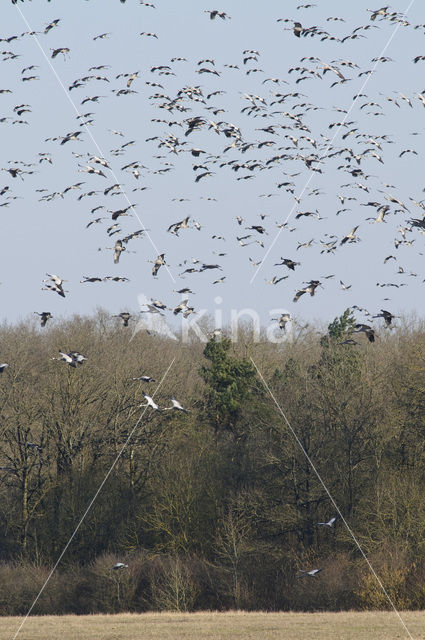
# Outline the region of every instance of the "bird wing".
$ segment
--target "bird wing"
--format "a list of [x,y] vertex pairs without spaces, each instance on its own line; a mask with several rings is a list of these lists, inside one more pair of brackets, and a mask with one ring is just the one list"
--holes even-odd
[[302,290],[297,291],[293,299],[293,301],[294,303],[298,301],[301,296],[306,293],[306,290],[304,289],[300,289]]

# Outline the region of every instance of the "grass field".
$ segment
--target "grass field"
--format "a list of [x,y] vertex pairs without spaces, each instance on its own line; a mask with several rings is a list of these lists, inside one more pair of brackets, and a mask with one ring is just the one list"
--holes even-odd
[[[230,612],[226,613],[205,612],[191,614],[161,613],[78,616],[59,616],[29,617],[17,637],[21,640],[201,640],[209,639],[222,640],[238,639],[245,640],[355,640],[394,640],[410,637],[393,612],[295,613]],[[402,617],[414,640],[425,639],[425,612],[405,612]],[[0,639],[12,640],[23,620],[18,618],[0,618]]]

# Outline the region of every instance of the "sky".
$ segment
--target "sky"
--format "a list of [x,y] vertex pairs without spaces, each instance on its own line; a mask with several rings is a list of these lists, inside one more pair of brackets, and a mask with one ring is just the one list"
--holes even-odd
[[[0,126],[0,210],[2,249],[0,256],[1,321],[13,323],[47,310],[56,318],[92,313],[100,306],[115,315],[125,310],[137,315],[142,300],[158,299],[171,310],[185,298],[198,314],[220,312],[224,325],[242,309],[251,309],[266,325],[283,310],[300,320],[329,322],[353,304],[370,312],[354,312],[361,322],[385,308],[395,314],[425,314],[423,228],[412,226],[411,219],[422,219],[424,106],[419,97],[425,90],[422,60],[412,61],[425,52],[420,2],[398,3],[388,8],[401,16],[377,16],[372,22],[370,2],[338,3],[324,0],[300,9],[301,1],[256,3],[226,0],[219,6],[192,0],[153,0],[154,7],[132,0],[27,1],[4,5],[1,25]],[[65,298],[42,288],[50,273],[64,278]],[[126,244],[117,265],[113,260],[115,241],[141,229],[146,231]],[[84,277],[124,276],[129,281],[82,283]],[[320,282],[313,297],[306,292],[294,303],[294,296],[312,280]],[[116,220],[118,232],[111,235],[112,211],[135,205]],[[153,277],[152,262],[164,252],[166,264]],[[166,229],[188,217],[188,226],[174,234]],[[293,271],[278,263],[285,257],[300,263]],[[310,31],[298,38],[293,31],[294,20]],[[225,19],[210,19],[207,10],[225,11]],[[201,126],[190,132],[189,119],[201,117]],[[80,131],[79,139],[61,143],[68,133]],[[104,190],[117,182],[121,188],[104,196]],[[87,166],[101,170],[106,176],[86,173]],[[127,78],[117,75],[139,73],[127,88]],[[384,222],[373,222],[386,204]],[[356,226],[353,241],[340,242]],[[137,162],[139,178],[133,174],[128,164]],[[62,47],[70,50],[52,58],[53,51]],[[22,173],[13,178],[8,169],[18,168]],[[167,320],[177,322],[172,311],[166,311]],[[200,272],[202,264],[220,266]],[[109,167],[94,162],[93,156],[103,159]],[[187,286],[193,294],[176,293]],[[327,251],[324,243],[334,242],[334,248]],[[82,100],[100,95],[98,102]],[[82,181],[80,188],[63,190]],[[191,149],[202,149],[198,158]],[[303,211],[314,215],[295,217]],[[312,240],[310,247],[297,247]]]

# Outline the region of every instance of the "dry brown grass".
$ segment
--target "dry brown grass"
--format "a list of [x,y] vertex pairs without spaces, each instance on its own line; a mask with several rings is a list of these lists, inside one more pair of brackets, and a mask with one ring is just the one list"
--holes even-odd
[[[311,640],[372,640],[395,640],[409,637],[396,615],[392,612],[297,613],[231,612],[226,613],[205,612],[192,614],[162,613],[76,616],[48,616],[28,618],[18,636],[19,640],[86,640],[203,640],[207,639],[222,640],[238,639],[249,640]],[[425,639],[425,612],[404,612],[402,616],[414,640]],[[0,618],[0,637],[5,640],[13,639],[22,620],[14,617]]]

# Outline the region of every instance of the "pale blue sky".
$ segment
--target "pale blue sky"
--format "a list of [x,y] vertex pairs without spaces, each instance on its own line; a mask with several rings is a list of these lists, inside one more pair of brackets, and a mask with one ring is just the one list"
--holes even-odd
[[[299,140],[299,154],[324,153],[322,134],[331,138],[344,115],[335,108],[349,109],[367,77],[357,75],[373,68],[372,59],[380,55],[398,24],[387,20],[370,21],[369,2],[343,3],[319,1],[314,9],[295,9],[302,1],[257,3],[226,0],[220,6],[193,0],[153,0],[155,10],[134,0],[75,0],[68,2],[36,0],[3,7],[1,38],[28,31],[19,9],[33,29],[41,32],[50,21],[60,18],[58,26],[36,37],[65,88],[65,92],[32,35],[1,43],[1,50],[19,54],[18,59],[2,60],[0,88],[13,90],[0,95],[0,116],[26,120],[28,124],[0,123],[1,167],[26,167],[18,162],[37,163],[22,180],[0,171],[0,188],[11,187],[0,199],[2,205],[10,194],[18,197],[0,210],[3,245],[0,257],[1,318],[12,322],[35,311],[50,310],[54,316],[91,313],[98,305],[116,314],[124,310],[137,311],[139,293],[157,298],[174,307],[182,297],[172,291],[188,286],[195,293],[188,302],[197,309],[215,309],[215,296],[221,296],[224,321],[232,309],[257,308],[266,323],[269,309],[284,308],[303,320],[329,320],[354,303],[375,313],[384,308],[396,313],[425,312],[423,264],[424,237],[417,228],[405,235],[414,244],[393,246],[410,217],[421,218],[422,210],[408,199],[422,200],[424,186],[423,165],[424,107],[416,96],[425,89],[424,60],[413,65],[412,58],[425,53],[424,30],[400,25],[384,54],[394,60],[379,64],[347,120],[355,122],[337,134],[329,153],[349,146],[358,154],[371,147],[382,157],[383,164],[370,155],[350,169],[360,168],[371,178],[355,177],[340,169],[347,153],[323,160],[322,174],[315,173],[287,225],[295,231],[283,230],[257,274],[248,257],[258,262],[265,256],[278,231],[276,222],[284,222],[311,175],[301,158],[265,165],[273,155],[298,153],[293,142],[283,136],[309,136],[319,144],[316,150],[307,140]],[[135,216],[119,218],[122,232],[109,238],[105,229],[112,224],[108,211],[128,206],[126,196],[103,196],[103,189],[116,181],[106,168],[107,178],[78,172],[78,163],[87,164],[71,152],[99,155],[101,150],[160,253],[165,253],[169,272],[162,266],[156,279],[150,274],[157,251],[147,237],[130,241],[117,266],[112,258],[115,240],[141,227]],[[275,141],[275,146],[222,152],[234,140],[205,127],[185,137],[186,127],[151,122],[152,118],[177,121],[196,116],[238,125],[244,142]],[[364,24],[379,27],[357,32],[367,37],[341,43],[313,37],[296,38],[278,18],[298,19],[305,27],[316,25],[341,39]],[[319,61],[299,61],[312,55],[324,62],[351,61],[359,68],[333,63],[351,81],[330,88],[337,77],[333,72],[296,84],[299,73],[288,69],[305,65],[318,72]],[[187,113],[157,108],[168,100],[149,98],[158,92],[174,99],[181,88],[197,84],[205,95],[218,90],[226,91],[203,102],[183,101]],[[179,149],[200,148],[208,153],[196,158],[185,152],[175,154],[146,138],[158,136],[163,140],[170,132],[188,144]],[[300,113],[310,132],[276,128],[277,136],[255,129],[292,122],[282,112]],[[47,272],[65,278],[66,299],[40,288]],[[183,259],[220,264],[222,269],[181,276]],[[266,101],[265,117],[254,117],[240,110],[250,105],[244,94],[257,95]],[[384,224],[373,224],[365,218],[376,217],[376,208],[359,206],[369,200],[392,206]],[[295,291],[312,278],[324,283],[313,298],[305,294],[295,305],[292,301]],[[219,156],[209,167],[215,174],[196,183],[192,164],[204,164],[206,155]],[[342,135],[352,128],[372,136],[389,135],[379,148],[352,135],[343,141]],[[187,216],[201,224],[202,230],[183,229],[176,238],[166,228]],[[126,276],[130,283],[79,284],[84,276]],[[40,202],[39,197],[84,180],[82,191],[74,190],[49,202]],[[111,91],[126,87],[126,80],[115,75],[140,71],[130,88],[138,93],[116,97]],[[69,93],[71,82],[92,72],[108,77],[109,83],[93,80]],[[70,97],[81,113],[94,112],[90,134],[79,126]],[[272,168],[233,171],[221,162],[257,162]],[[414,3],[406,19],[413,25],[425,21],[421,3]],[[145,166],[138,181],[120,168],[134,160]],[[294,273],[274,265],[281,256],[302,262]],[[320,254],[327,233],[338,237],[336,253]],[[305,95],[271,106],[274,92],[287,93],[297,91]],[[80,129],[82,142],[44,142]],[[218,8],[231,15],[231,20],[210,20],[204,10]],[[360,242],[340,245],[341,239],[357,224]],[[249,234],[265,243],[241,247],[235,237]],[[391,194],[410,209],[397,213],[385,194]],[[243,50],[259,50],[258,60],[243,64]],[[156,65],[169,65],[175,75],[160,75],[149,70]],[[297,211],[317,211],[323,219],[295,218]],[[13,107],[29,103],[32,112],[14,116]],[[69,55],[50,58],[52,48],[69,47]],[[111,151],[127,141],[136,142],[116,157]],[[102,190],[100,194],[77,201],[78,195],[89,190]],[[107,96],[96,103],[79,104],[86,96]],[[260,224],[267,228],[264,236],[244,227]],[[265,284],[267,280],[289,274],[289,278],[276,285]],[[294,195],[276,185],[293,180]],[[341,185],[358,182],[368,186],[369,192]],[[221,75],[195,73],[202,67],[215,68]],[[37,162],[42,152],[51,154],[52,164]],[[297,244],[315,238],[311,248],[297,250]],[[105,216],[109,218],[86,229],[91,219]],[[94,65],[112,65],[107,70],[88,72]],[[341,205],[338,194],[358,198]],[[377,287],[375,283],[407,284],[401,287]],[[215,66],[196,63],[205,58],[214,58]],[[403,149],[415,149],[418,154],[398,156]],[[23,83],[22,76],[37,75],[40,79]],[[93,37],[106,31],[111,37],[94,41]],[[390,9],[402,12],[409,5],[400,3]],[[106,208],[93,215],[89,210],[102,204]],[[39,67],[21,75],[21,70],[31,64]],[[158,34],[158,39],[139,35],[144,31]],[[213,280],[226,275],[225,283],[212,285]],[[206,105],[226,110],[214,115]],[[304,102],[321,108],[306,112]],[[162,83],[163,88],[147,86],[146,81]],[[173,163],[171,170],[161,175],[152,172],[169,167]],[[110,129],[122,130],[124,137],[111,134]],[[380,107],[359,107],[368,102],[378,103]],[[279,78],[282,83],[265,82],[265,78]],[[321,196],[308,195],[312,189],[320,189]],[[411,100],[413,107],[400,97],[400,91]],[[187,61],[170,62],[172,57],[185,57]],[[345,22],[326,20],[330,16],[343,18]],[[340,280],[352,288],[342,291]],[[264,72],[245,73],[256,67]],[[335,215],[344,206],[352,209]],[[235,216],[244,217],[240,227]],[[385,98],[396,98],[399,106]]]

